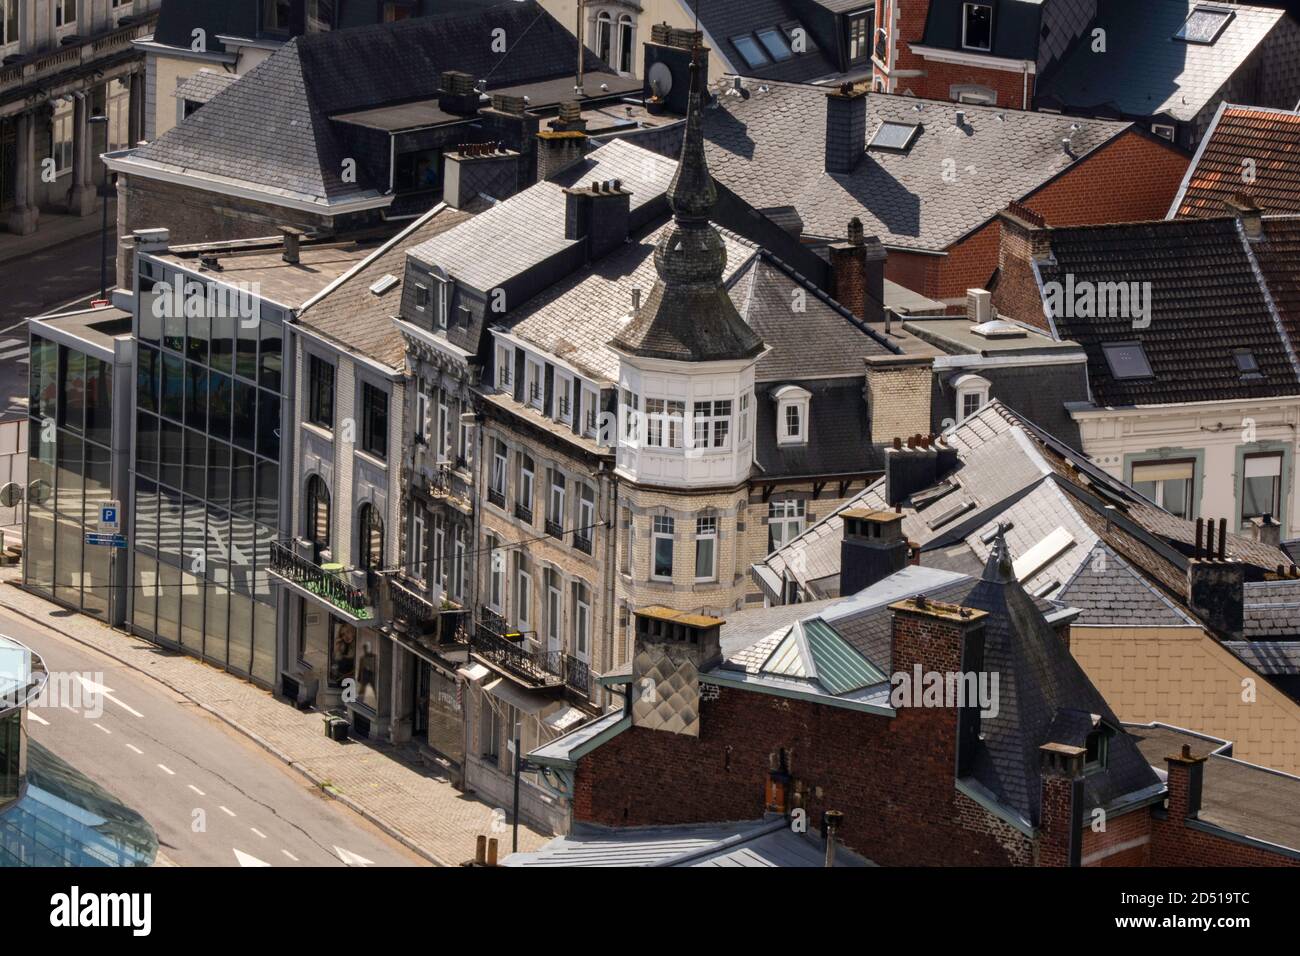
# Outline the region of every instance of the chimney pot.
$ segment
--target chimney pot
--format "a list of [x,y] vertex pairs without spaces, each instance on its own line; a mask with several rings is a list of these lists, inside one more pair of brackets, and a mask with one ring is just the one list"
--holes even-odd
[[285,263],[293,265],[300,264],[300,242],[303,232],[293,227],[284,226],[282,230],[284,248],[282,258]]
[[1219,524],[1218,559],[1221,561],[1225,559],[1226,547],[1226,518],[1220,518]]

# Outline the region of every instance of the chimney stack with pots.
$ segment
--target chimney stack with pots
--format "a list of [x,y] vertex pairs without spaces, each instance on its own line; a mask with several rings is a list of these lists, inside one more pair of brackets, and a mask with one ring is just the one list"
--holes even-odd
[[831,291],[833,298],[856,316],[867,321],[879,321],[883,317],[884,282],[887,253],[883,245],[877,237],[865,237],[862,221],[856,216],[848,223],[846,240],[829,245],[831,271]]
[[863,508],[850,508],[840,513],[843,523],[840,571],[840,595],[847,597],[867,588],[905,568],[908,562],[909,548],[903,532],[901,513]]

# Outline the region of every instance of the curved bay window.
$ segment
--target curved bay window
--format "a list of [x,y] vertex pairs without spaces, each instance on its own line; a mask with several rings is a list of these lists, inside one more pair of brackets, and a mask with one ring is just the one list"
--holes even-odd
[[359,554],[360,566],[367,574],[367,580],[373,584],[374,576],[382,567],[383,559],[383,521],[376,507],[369,503],[361,505],[359,516],[359,525],[360,545]]
[[323,479],[318,475],[312,475],[307,483],[305,527],[306,537],[314,544],[314,555],[318,563],[323,551],[327,551],[330,546],[330,495]]

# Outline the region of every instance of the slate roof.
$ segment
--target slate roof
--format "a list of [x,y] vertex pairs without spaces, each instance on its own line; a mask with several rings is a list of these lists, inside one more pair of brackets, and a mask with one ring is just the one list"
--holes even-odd
[[209,69],[201,69],[178,85],[172,96],[183,100],[205,104],[239,79],[238,75]]
[[456,279],[484,293],[568,248],[578,241],[565,238],[566,187],[592,180],[620,179],[631,192],[631,225],[634,230],[662,210],[662,198],[676,168],[676,162],[622,140],[614,140],[596,150],[562,176],[536,184],[492,206],[458,228],[413,248],[410,254],[419,261],[445,269]]
[[[580,823],[566,836],[558,837],[533,853],[514,853],[502,860],[502,865],[514,867],[627,867],[650,866],[675,867],[824,867],[824,846],[807,835],[795,834],[784,818],[751,822],[668,827],[608,829]],[[836,850],[836,866],[866,866],[868,862],[841,847]]]
[[807,444],[778,444],[777,402],[772,393],[785,382],[767,385],[757,384],[755,390],[756,432],[755,459],[765,477],[800,475],[856,475],[877,472],[883,467],[884,445],[873,443],[869,408],[863,396],[864,381],[860,373],[857,379],[809,380],[789,379],[812,393],[809,408],[809,434]]
[[[377,196],[389,184],[369,181],[370,171],[359,167],[356,184],[342,181],[342,161],[352,154],[329,119],[330,115],[402,101],[435,97],[441,71],[455,68],[488,80],[489,90],[528,80],[546,79],[566,74],[576,59],[576,40],[567,29],[532,1],[499,5],[461,16],[427,17],[295,37],[187,119],[151,143],[133,152],[124,162],[140,167],[199,173],[262,186],[305,201],[335,203]],[[494,52],[482,38],[498,27],[517,39],[504,54]],[[592,71],[602,70],[602,62],[590,52],[587,60]]]
[[[1224,201],[1238,194],[1246,194],[1265,212],[1300,212],[1300,114],[1290,110],[1228,104],[1225,100],[1221,105],[1188,170],[1168,217],[1212,217],[1224,215]],[[1247,181],[1246,172],[1254,176],[1253,181]]]
[[[346,350],[364,355],[395,369],[403,367],[404,339],[392,320],[399,315],[406,253],[412,246],[440,234],[471,217],[471,213],[450,208],[440,204],[334,283],[299,315],[299,320],[302,325],[324,336]],[[369,288],[386,274],[397,278],[397,283],[378,296]]]
[[1246,583],[1244,593],[1244,617],[1243,636],[1249,641],[1273,640],[1300,637],[1300,579],[1286,579],[1282,580]]
[[168,0],[160,5],[153,37],[155,42],[189,50],[193,41],[192,31],[197,28],[205,29],[207,50],[211,53],[226,52],[217,36],[224,35],[252,37],[258,33],[258,2],[231,0],[215,4],[208,0]]
[[1060,602],[1082,612],[1075,621],[1082,626],[1163,627],[1197,626],[1197,622],[1186,614],[1134,570],[1131,565],[1105,543],[1097,543],[1075,573],[1053,597]]
[[[1235,218],[1221,218],[1062,228],[1051,230],[1052,261],[1037,264],[1043,284],[1054,283],[1064,289],[1119,283],[1150,283],[1149,325],[1135,329],[1135,316],[1113,308],[1093,310],[1114,313],[1101,317],[1072,317],[1064,307],[1053,317],[1059,337],[1075,341],[1087,352],[1089,380],[1096,404],[1117,406],[1260,398],[1296,394],[1300,389],[1293,357]],[[1154,375],[1147,378],[1116,378],[1112,373],[1103,346],[1139,341]],[[1235,349],[1248,349],[1256,359],[1263,377],[1243,377],[1234,358]]]
[[[817,29],[821,22],[800,19],[799,4],[790,0],[746,0],[742,2],[702,3],[692,5],[692,12],[697,5],[700,25],[712,39],[716,49],[741,75],[767,79],[797,82],[806,82],[836,74],[839,70],[838,58],[832,45],[837,38]],[[795,54],[783,61],[751,67],[732,41],[733,36],[751,35],[758,30],[781,26],[801,26],[807,31],[811,49],[802,54]],[[862,8],[860,1],[853,9]]]
[[[867,95],[867,126],[863,158],[851,174],[827,173],[824,164],[826,87],[768,83],[768,93],[759,93],[755,83],[750,98],[718,97],[719,108],[704,111],[708,161],[716,179],[756,208],[793,205],[804,222],[806,235],[842,239],[851,216],[861,217],[867,235],[877,235],[888,248],[941,251],[992,219],[1008,202],[1025,198],[1130,128],[1130,124],[871,93]],[[907,153],[865,152],[866,145],[885,121],[923,126]],[[941,175],[946,159],[954,162],[959,173],[951,183]],[[965,110],[967,127],[960,130],[954,125],[956,109]],[[1070,137],[1075,158],[1066,155],[1060,143]]]
[[[1300,676],[1300,640],[1261,640],[1253,637],[1250,641],[1224,641],[1223,646],[1257,672],[1269,676]],[[1300,628],[1296,627],[1296,609],[1292,608],[1289,617],[1290,633],[1294,635]]]
[[997,4],[992,23],[991,50],[983,54],[979,51],[965,50],[962,45],[963,11],[964,0],[930,0],[922,45],[963,52],[968,54],[1036,61],[1038,57],[1041,15],[1045,0],[1005,0]]
[[1106,52],[1093,52],[1091,42],[1077,42],[1070,53],[1040,82],[1036,103],[1082,109],[1108,108],[1127,116],[1166,116],[1188,122],[1204,109],[1252,54],[1285,14],[1282,10],[1233,4],[1235,15],[1213,44],[1189,43],[1173,38],[1194,8],[1204,0],[1102,0],[1093,26],[1106,30]]
[[1290,340],[1293,351],[1300,355],[1300,215],[1264,215],[1261,222],[1263,233],[1261,238],[1252,242],[1251,246],[1282,324]]

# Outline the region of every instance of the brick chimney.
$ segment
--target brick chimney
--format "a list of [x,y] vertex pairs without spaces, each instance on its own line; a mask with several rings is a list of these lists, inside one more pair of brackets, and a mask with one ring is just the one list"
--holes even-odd
[[[907,677],[913,685],[926,673],[951,673],[978,674],[984,670],[985,611],[932,600],[923,595],[891,604],[891,661],[894,674]],[[955,711],[951,727],[958,776],[968,773],[980,738],[980,701],[966,699]],[[913,686],[913,701],[918,690]]]
[[480,106],[480,95],[476,87],[475,80],[470,74],[454,70],[447,70],[440,75],[438,93],[438,105],[440,110],[454,115],[469,116],[476,114]]
[[566,205],[565,238],[572,240],[586,239],[588,260],[599,259],[625,242],[628,236],[631,192],[623,188],[621,180],[593,181],[589,185],[565,189]]
[[1180,822],[1186,819],[1196,819],[1201,808],[1204,768],[1207,756],[1192,756],[1190,745],[1184,744],[1179,754],[1166,756],[1168,801],[1167,809],[1170,820]]
[[515,194],[521,186],[520,173],[521,156],[518,152],[507,149],[499,143],[473,143],[461,145],[454,151],[444,153],[444,201],[453,208],[463,209],[481,194],[497,199],[505,199]]
[[853,507],[842,512],[843,534],[841,545],[840,596],[852,595],[884,579],[906,567],[908,562],[908,544],[903,534],[901,513]]
[[831,244],[829,250],[831,269],[832,296],[856,316],[867,321],[880,321],[883,317],[884,283],[887,252],[877,237],[865,237],[862,221],[856,215],[848,224],[846,240]]
[[1040,831],[1037,863],[1041,866],[1080,866],[1082,857],[1084,788],[1083,783],[1083,767],[1086,754],[1085,748],[1050,741],[1040,747]]
[[928,433],[931,427],[932,370],[931,358],[924,356],[887,354],[866,357],[864,396],[868,405],[873,441],[883,443],[897,437]]
[[538,181],[551,179],[580,162],[585,155],[589,138],[586,132],[586,123],[581,114],[581,103],[574,101],[562,103],[558,116],[548,123],[549,129],[538,132],[537,175]]
[[848,174],[855,169],[865,153],[867,116],[867,90],[855,88],[852,83],[844,83],[826,94],[825,171],[832,173]]
[[1188,561],[1187,574],[1188,606],[1218,638],[1225,640],[1241,640],[1243,632],[1244,600],[1244,565],[1235,559],[1223,560],[1215,558],[1193,558]]
[[699,675],[722,661],[720,634],[722,619],[654,605],[636,610],[632,679],[629,694],[633,726],[697,737],[700,731],[700,702]]
[[1042,216],[1018,202],[1012,202],[999,216],[1000,231],[998,283],[991,302],[997,312],[1050,332],[1051,326],[1044,313],[1045,305],[1034,274],[1033,263],[1052,261],[1052,233]]

